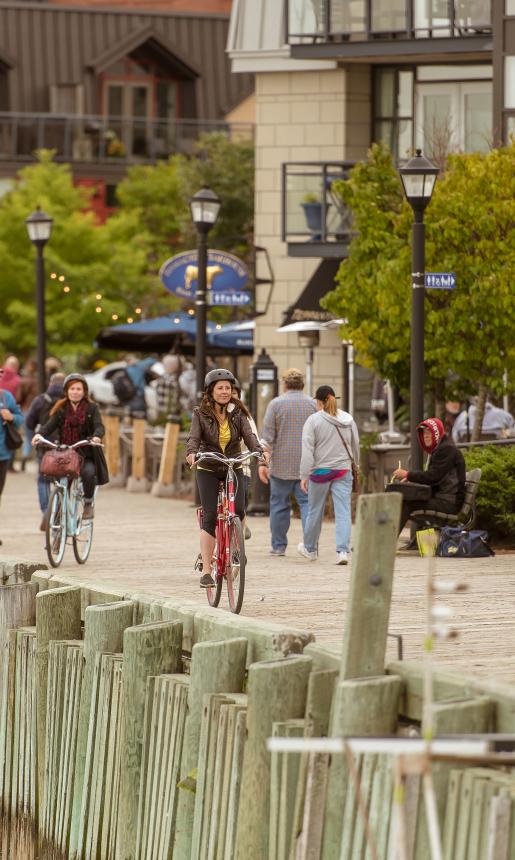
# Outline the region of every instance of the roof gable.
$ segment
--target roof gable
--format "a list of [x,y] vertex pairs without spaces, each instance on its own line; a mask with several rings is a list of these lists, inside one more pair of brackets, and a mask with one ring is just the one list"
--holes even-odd
[[151,24],[132,32],[123,38],[117,41],[99,55],[88,62],[87,66],[92,69],[96,74],[100,74],[116,62],[139,48],[145,46],[157,57],[164,66],[168,66],[184,78],[192,80],[200,76],[200,72],[173,47],[165,42],[162,37],[157,35]]

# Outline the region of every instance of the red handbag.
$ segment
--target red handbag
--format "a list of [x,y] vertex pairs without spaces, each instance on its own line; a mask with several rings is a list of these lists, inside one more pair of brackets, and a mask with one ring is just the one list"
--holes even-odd
[[66,478],[73,479],[80,476],[83,459],[76,450],[68,448],[49,449],[44,454],[40,464],[40,474],[45,477],[57,479]]

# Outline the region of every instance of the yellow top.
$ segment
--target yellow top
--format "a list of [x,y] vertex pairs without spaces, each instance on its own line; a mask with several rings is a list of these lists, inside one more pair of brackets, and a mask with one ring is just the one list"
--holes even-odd
[[221,448],[224,453],[227,446],[231,439],[231,434],[228,420],[226,417],[225,421],[220,424],[219,431],[219,443]]

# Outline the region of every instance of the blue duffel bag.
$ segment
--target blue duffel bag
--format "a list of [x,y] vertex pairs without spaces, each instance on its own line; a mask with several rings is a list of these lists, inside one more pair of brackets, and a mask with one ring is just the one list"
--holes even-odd
[[441,531],[439,543],[435,554],[440,557],[451,558],[477,558],[494,556],[495,552],[491,548],[488,543],[488,532],[481,530],[473,530],[467,531],[460,528],[452,527],[444,527]]

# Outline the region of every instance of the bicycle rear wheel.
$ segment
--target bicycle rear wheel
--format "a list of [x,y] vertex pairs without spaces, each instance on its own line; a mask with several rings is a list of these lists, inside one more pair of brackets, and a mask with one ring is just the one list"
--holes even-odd
[[229,558],[226,573],[228,599],[231,612],[238,614],[241,609],[243,601],[245,582],[245,572],[246,562],[243,527],[239,517],[235,517],[231,522],[229,526],[229,538],[230,542],[229,551]]
[[48,507],[48,512],[46,530],[46,550],[49,562],[52,567],[58,567],[61,563],[64,555],[66,544],[66,514],[63,503],[64,499],[64,491],[58,487],[55,487],[50,496]]

